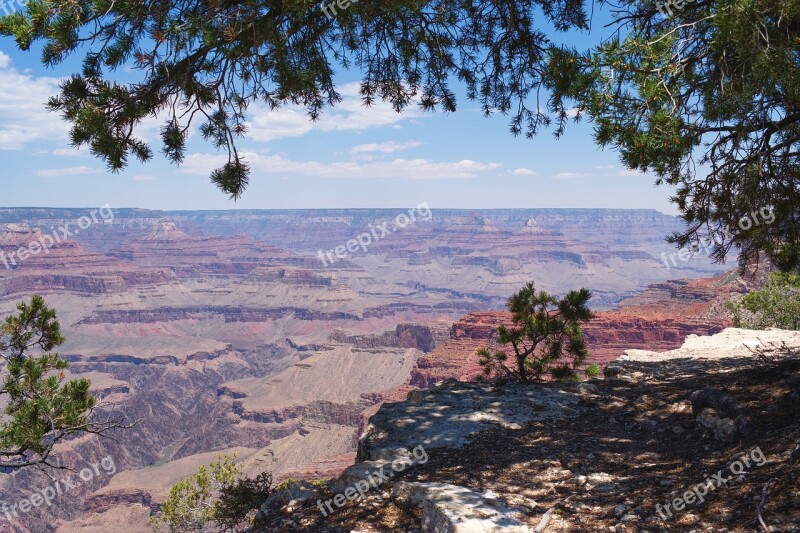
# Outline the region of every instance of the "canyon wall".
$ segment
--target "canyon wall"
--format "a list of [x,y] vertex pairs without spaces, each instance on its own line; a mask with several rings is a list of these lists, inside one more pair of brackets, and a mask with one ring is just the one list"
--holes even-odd
[[[586,331],[595,357],[603,363],[630,347],[668,348],[677,345],[687,333],[709,333],[724,325],[724,316],[715,313],[716,298],[736,282],[716,286],[717,281],[675,282],[671,278],[708,276],[722,269],[699,258],[670,270],[662,263],[663,237],[678,227],[677,219],[652,211],[578,210],[433,210],[430,218],[404,227],[390,226],[404,210],[165,212],[131,209],[114,210],[114,217],[37,253],[18,254],[65,223],[74,226],[85,210],[57,209],[0,209],[0,316],[13,312],[16,303],[38,292],[57,310],[67,341],[60,351],[71,362],[70,375],[89,375],[107,413],[120,413],[136,425],[108,440],[90,436],[70,441],[59,454],[67,464],[111,454],[120,473],[77,491],[67,506],[62,502],[11,521],[0,515],[0,526],[44,531],[90,530],[90,524],[119,523],[134,531],[146,531],[146,516],[162,501],[169,486],[211,457],[237,449],[249,475],[268,469],[279,479],[291,476],[330,477],[352,463],[359,431],[382,403],[404,398],[412,389],[452,377],[469,379],[477,373],[475,350],[491,340],[495,327],[508,318],[502,311],[507,297],[532,278],[540,288],[559,294],[582,285],[594,291],[593,307],[603,310]],[[33,472],[6,476],[0,495],[12,503],[50,481]],[[347,242],[383,223],[393,230],[363,249]],[[334,262],[320,259],[332,249]]]

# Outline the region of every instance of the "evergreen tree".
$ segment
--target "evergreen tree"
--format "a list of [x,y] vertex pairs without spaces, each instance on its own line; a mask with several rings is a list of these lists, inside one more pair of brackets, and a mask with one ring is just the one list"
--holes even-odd
[[[508,300],[507,306],[512,315],[514,326],[510,328],[501,325],[497,330],[500,345],[511,347],[514,368],[507,367],[505,363],[509,356],[506,349],[492,352],[487,347],[478,351],[479,360],[486,374],[502,379],[508,378],[527,382],[530,378],[539,379],[548,374],[557,379],[577,379],[577,373],[589,355],[582,333],[581,324],[586,323],[595,316],[586,305],[592,294],[585,289],[570,292],[560,300],[543,291],[536,292],[534,282],[530,282]],[[600,372],[596,365],[591,365],[586,371],[587,375],[596,375]]]
[[[571,101],[594,122],[597,143],[616,148],[627,167],[655,174],[658,182],[676,186],[674,201],[687,225],[668,239],[679,247],[693,247],[712,234],[724,237],[713,248],[713,257],[721,262],[730,250],[738,249],[742,270],[749,263],[757,263],[763,253],[783,270],[800,269],[800,17],[800,0],[724,0],[687,2],[625,2],[613,15],[619,30],[605,43],[582,53],[566,47],[552,49],[548,73],[544,75],[557,102]],[[753,214],[770,207],[775,221],[768,224],[752,224]]]
[[64,371],[68,365],[53,349],[65,342],[54,310],[47,307],[42,297],[37,295],[32,298],[30,304],[22,303],[17,305],[18,314],[8,316],[0,327],[0,358],[4,363],[5,374],[0,395],[6,395],[6,403],[0,423],[0,467],[16,469],[34,465],[56,466],[49,461],[55,446],[61,441],[73,436],[85,433],[101,434],[114,427],[121,427],[120,421],[92,422],[92,415],[96,406],[96,400],[89,392],[90,382],[85,379],[65,381]]
[[[336,69],[358,69],[361,73],[361,97],[367,105],[384,98],[399,112],[417,99],[424,109],[456,110],[451,78],[465,82],[470,98],[479,99],[485,112],[513,112],[512,129],[534,131],[551,118],[528,99],[540,85],[547,38],[534,24],[535,18],[561,29],[587,26],[582,0],[497,1],[493,0],[390,0],[353,2],[345,9],[311,0],[164,0],[159,2],[100,0],[28,0],[25,10],[0,18],[0,35],[14,36],[19,48],[26,51],[37,41],[44,41],[42,60],[45,65],[56,65],[75,52],[85,51],[82,69],[63,84],[61,94],[49,102],[50,109],[58,111],[72,124],[71,139],[74,146],[87,145],[115,171],[125,167],[131,155],[142,161],[152,159],[152,147],[134,132],[143,119],[156,115],[164,119],[161,136],[163,154],[175,164],[184,160],[186,136],[193,121],[200,121],[201,136],[228,153],[228,161],[212,173],[211,180],[236,199],[248,184],[249,166],[236,147],[236,138],[246,132],[246,111],[253,102],[262,102],[272,109],[287,104],[304,105],[311,120],[342,99],[333,84]],[[114,70],[130,66],[135,80],[122,84],[111,80]]]

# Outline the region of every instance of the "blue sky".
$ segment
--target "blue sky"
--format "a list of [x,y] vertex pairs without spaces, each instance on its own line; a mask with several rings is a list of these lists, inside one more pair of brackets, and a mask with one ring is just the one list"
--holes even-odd
[[[653,178],[625,171],[613,150],[602,151],[593,143],[589,123],[573,124],[559,141],[548,130],[532,140],[510,135],[507,116],[483,117],[476,103],[468,101],[459,86],[459,109],[455,114],[425,113],[413,108],[399,115],[382,103],[370,109],[360,105],[354,73],[343,73],[339,87],[345,100],[312,125],[300,109],[286,108],[276,112],[253,108],[250,132],[239,144],[253,167],[252,183],[241,200],[232,202],[209,182],[208,174],[224,157],[202,141],[190,142],[186,163],[180,167],[171,166],[158,155],[148,164],[133,163],[122,174],[107,174],[101,161],[67,146],[67,125],[43,108],[47,97],[56,92],[59,79],[74,71],[74,61],[49,70],[39,65],[37,52],[19,53],[8,38],[0,40],[0,145],[2,206],[84,207],[102,205],[164,209],[399,207],[427,202],[433,208],[495,208],[576,207],[648,208],[675,213],[668,200],[671,189],[653,186]],[[158,120],[143,125],[140,135],[153,142],[154,152],[158,154]],[[566,36],[580,47],[589,41],[586,36]]]

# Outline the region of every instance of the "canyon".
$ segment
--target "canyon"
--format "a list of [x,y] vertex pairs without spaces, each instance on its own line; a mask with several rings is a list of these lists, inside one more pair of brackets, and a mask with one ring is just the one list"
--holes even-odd
[[[106,412],[122,413],[134,426],[103,440],[90,435],[69,441],[58,456],[64,465],[78,465],[110,454],[118,472],[83,485],[61,501],[18,517],[0,516],[0,531],[104,531],[109,522],[132,531],[150,531],[147,521],[172,484],[222,453],[235,453],[249,475],[269,470],[278,478],[332,478],[354,462],[359,434],[382,403],[404,400],[410,391],[450,379],[471,380],[480,374],[475,350],[493,342],[496,327],[510,319],[503,310],[506,298],[531,279],[539,288],[558,294],[583,286],[594,292],[590,302],[598,317],[585,329],[593,360],[605,365],[629,348],[676,349],[689,334],[715,334],[730,324],[722,306],[730,294],[746,292],[749,282],[700,256],[668,269],[661,256],[672,251],[663,238],[680,227],[679,219],[649,210],[530,209],[526,210],[438,210],[371,243],[367,251],[353,246],[347,257],[325,265],[317,254],[343,246],[372,227],[396,220],[402,209],[166,212],[115,208],[112,216],[7,268],[0,264],[0,316],[13,312],[16,303],[38,293],[57,311],[67,340],[60,351],[70,363],[70,376],[88,376]],[[0,208],[0,251],[7,256],[87,214],[81,209]],[[13,502],[51,481],[38,470],[4,476],[0,489],[4,501]]]

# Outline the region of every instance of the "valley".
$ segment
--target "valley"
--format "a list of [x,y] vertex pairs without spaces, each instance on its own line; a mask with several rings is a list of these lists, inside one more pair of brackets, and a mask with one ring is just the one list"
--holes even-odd
[[[404,210],[216,211],[175,212],[114,208],[113,216],[9,268],[0,267],[0,315],[11,313],[16,303],[40,293],[57,312],[67,340],[60,353],[71,362],[70,375],[87,375],[106,412],[121,413],[134,425],[106,440],[88,436],[69,441],[60,455],[61,464],[78,464],[88,458],[112,455],[119,471],[112,477],[97,479],[49,507],[37,508],[16,520],[0,516],[0,531],[102,531],[103,523],[126,523],[131,531],[149,531],[147,517],[163,499],[170,485],[220,454],[237,452],[249,475],[270,469],[277,478],[330,478],[354,462],[358,436],[382,402],[403,400],[411,390],[451,378],[470,379],[478,374],[475,351],[491,340],[494,329],[509,317],[502,311],[506,298],[528,280],[557,295],[582,285],[594,292],[590,305],[600,313],[585,331],[595,360],[606,364],[628,348],[668,349],[679,346],[688,334],[714,334],[729,324],[719,308],[723,295],[746,290],[743,281],[701,257],[668,270],[659,255],[670,250],[663,237],[681,226],[679,219],[649,210],[432,210],[430,220],[420,219],[328,265],[319,260],[318,251],[336,249],[370,228],[393,220]],[[88,209],[0,209],[0,251],[8,254],[85,215]],[[49,482],[44,473],[27,471],[4,477],[0,492],[11,503]]]

